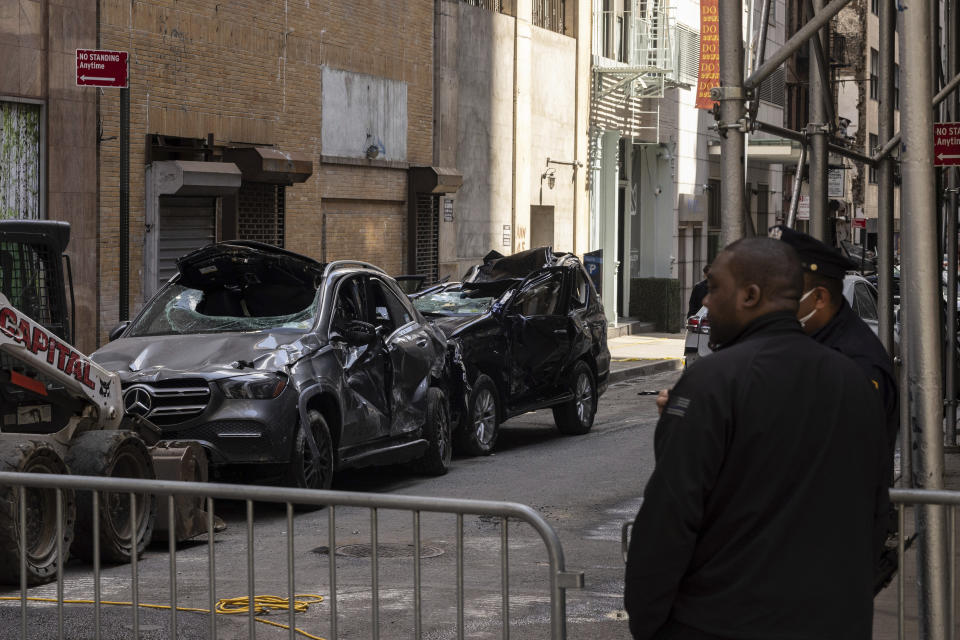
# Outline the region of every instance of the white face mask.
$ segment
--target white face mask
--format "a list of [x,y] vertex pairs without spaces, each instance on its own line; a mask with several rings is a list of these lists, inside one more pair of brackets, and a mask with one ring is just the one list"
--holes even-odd
[[[816,314],[817,310],[815,307],[813,310],[798,320],[803,328],[812,316],[813,317]],[[799,301],[800,304],[815,291],[816,287],[814,287],[803,294]]]

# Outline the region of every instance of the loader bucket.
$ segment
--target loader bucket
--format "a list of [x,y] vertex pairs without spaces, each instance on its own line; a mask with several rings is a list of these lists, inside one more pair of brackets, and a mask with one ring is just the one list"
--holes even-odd
[[[197,482],[206,482],[208,478],[208,464],[206,452],[199,443],[188,441],[161,441],[150,448],[157,479]],[[176,496],[174,502],[175,528],[172,533],[169,518],[169,509],[165,500],[160,500],[154,534],[155,539],[169,539],[172,534],[177,542],[191,538],[208,532],[207,517],[203,497]],[[226,527],[221,519],[214,515],[214,532],[222,531]]]

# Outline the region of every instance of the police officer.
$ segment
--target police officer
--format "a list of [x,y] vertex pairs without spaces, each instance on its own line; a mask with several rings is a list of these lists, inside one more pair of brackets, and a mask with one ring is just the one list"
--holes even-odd
[[704,302],[709,309],[712,335],[723,347],[687,368],[672,391],[655,430],[655,464],[631,536],[625,578],[625,605],[635,640],[765,640],[788,637],[794,640],[868,640],[871,636],[874,569],[885,532],[888,503],[885,433],[875,425],[883,419],[879,396],[854,362],[833,350],[808,340],[797,321],[797,304],[803,292],[803,275],[795,252],[787,245],[763,237],[735,242],[718,255],[709,272],[709,292]]
[[890,356],[869,326],[855,314],[843,296],[843,279],[847,271],[855,269],[856,265],[836,250],[829,247],[815,238],[782,225],[769,228],[770,237],[783,241],[795,249],[800,259],[804,274],[804,292],[800,300],[798,316],[804,331],[818,342],[842,353],[856,362],[869,378],[881,396],[883,402],[890,468],[892,473],[894,452],[899,425],[898,393]]

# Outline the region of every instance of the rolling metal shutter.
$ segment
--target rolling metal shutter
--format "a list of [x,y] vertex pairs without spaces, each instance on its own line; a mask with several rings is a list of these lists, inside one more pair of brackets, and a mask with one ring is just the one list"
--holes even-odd
[[427,275],[427,283],[438,280],[439,236],[439,194],[417,194],[416,219],[415,264],[416,275]]
[[177,272],[176,265],[177,259],[192,251],[214,242],[216,237],[216,198],[208,197],[183,197],[161,196],[159,210],[158,249],[157,268],[158,288]]

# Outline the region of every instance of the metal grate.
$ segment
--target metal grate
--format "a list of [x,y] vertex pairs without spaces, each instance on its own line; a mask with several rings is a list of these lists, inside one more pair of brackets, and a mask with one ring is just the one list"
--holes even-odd
[[502,0],[461,0],[461,3],[499,13],[502,12]]
[[565,0],[534,0],[533,5],[533,22],[535,26],[539,27],[563,34],[565,31]]
[[239,219],[238,224],[238,234],[240,239],[257,241],[283,248],[284,244],[284,220],[285,216],[284,195],[284,186],[265,183],[245,182],[241,187],[238,198]]
[[52,267],[51,260],[60,259],[60,255],[52,256],[46,245],[12,242],[1,242],[0,247],[0,289],[9,300],[13,306],[40,324],[61,336],[65,335],[66,310],[57,308],[60,297],[58,293],[64,290],[64,283],[59,281],[59,270]]
[[432,282],[438,280],[439,244],[439,196],[432,194],[418,194],[416,212],[415,274],[427,276],[428,281]]
[[758,89],[759,93],[759,98],[764,101],[775,105],[781,107],[785,106],[785,71],[783,67],[780,67],[770,75],[767,79],[763,81]]

